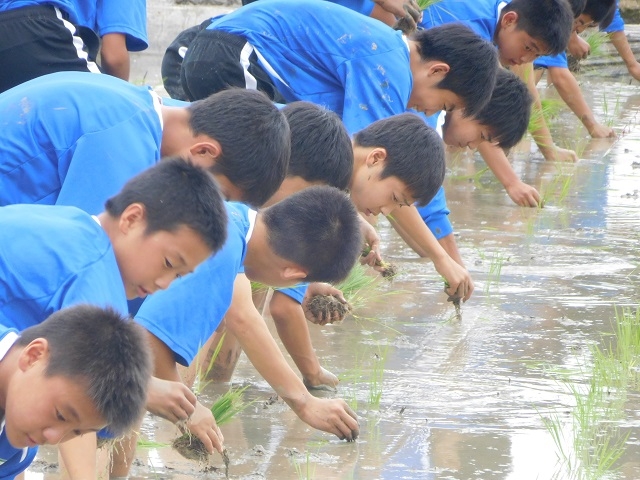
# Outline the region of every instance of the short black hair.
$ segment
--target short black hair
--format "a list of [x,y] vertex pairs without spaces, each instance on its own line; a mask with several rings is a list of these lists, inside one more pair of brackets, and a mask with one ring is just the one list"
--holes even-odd
[[298,265],[307,271],[306,282],[338,282],[346,277],[358,258],[363,244],[360,229],[358,214],[347,194],[333,187],[325,186],[314,186],[302,190],[259,212],[267,229],[269,246],[275,254]]
[[411,39],[417,42],[419,54],[423,61],[436,60],[449,64],[450,70],[439,84],[438,88],[451,91],[460,97],[465,103],[464,116],[470,116],[474,115],[485,106],[489,99],[495,83],[496,71],[498,67],[498,56],[495,47],[489,42],[484,40],[469,28],[461,24],[453,23],[418,31],[412,35]]
[[309,182],[322,182],[326,184],[343,190],[347,189],[352,175],[354,162],[353,157],[353,151],[350,137],[340,117],[335,113],[325,108],[306,101],[297,101],[286,105],[282,110],[289,124],[291,135],[291,153],[287,176],[298,176]]
[[220,249],[226,240],[226,211],[223,200],[216,182],[212,175],[202,168],[194,165],[188,160],[178,157],[165,159],[129,180],[119,193],[107,200],[105,210],[114,218],[119,217],[128,206],[134,203],[144,204],[147,225],[146,233],[150,234],[159,231],[175,231],[184,226],[191,229],[201,236],[206,245],[214,252]]
[[515,11],[518,15],[517,30],[523,30],[534,39],[544,42],[549,50],[545,53],[549,55],[557,55],[566,49],[573,27],[573,13],[567,0],[513,0],[502,9],[500,18],[509,11]]
[[443,182],[445,174],[445,160],[444,143],[438,134],[425,123],[423,119],[414,114],[404,113],[374,122],[354,135],[354,144],[363,147],[380,147],[385,149],[387,153],[385,167],[381,174],[381,178],[395,176],[405,184],[418,204],[425,205],[434,197]]
[[255,207],[261,206],[277,191],[286,175],[290,152],[290,133],[288,124],[283,115],[264,93],[254,90],[232,88],[215,93],[204,99],[192,103],[188,108],[190,115],[189,123],[194,135],[203,134],[219,142],[221,146],[222,151],[211,170],[215,174],[225,175],[232,184],[242,190],[244,202]]
[[609,26],[613,19],[617,6],[615,0],[587,0],[582,13],[589,15],[593,21],[598,22],[600,30]]
[[15,345],[26,346],[38,337],[48,341],[49,355],[45,376],[60,376],[81,382],[98,413],[106,421],[109,432],[118,435],[125,433],[141,417],[146,405],[148,385],[152,374],[152,364],[150,351],[143,328],[111,308],[105,308],[89,305],[78,305],[55,312],[43,322],[22,331]]
[[568,2],[571,8],[574,18],[576,18],[582,14],[584,9],[587,2],[587,0],[568,0]]
[[490,129],[493,141],[497,141],[502,149],[510,149],[520,141],[527,129],[531,112],[532,98],[525,83],[520,80],[515,74],[505,69],[501,68],[498,73],[496,85],[488,105],[475,117],[478,122]]

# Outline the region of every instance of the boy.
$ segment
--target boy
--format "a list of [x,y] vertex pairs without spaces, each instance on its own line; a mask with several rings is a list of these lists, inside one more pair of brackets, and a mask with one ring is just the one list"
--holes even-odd
[[464,108],[467,115],[473,115],[487,103],[495,82],[496,54],[492,46],[461,26],[450,26],[431,32],[418,32],[409,39],[378,21],[359,14],[340,5],[318,0],[303,0],[293,3],[286,0],[260,0],[217,19],[205,29],[200,31],[187,50],[181,70],[182,86],[188,98],[197,99],[231,86],[262,90],[276,101],[281,97],[287,101],[304,100],[322,105],[339,114],[351,135],[376,120],[413,109],[431,114],[442,109]]
[[210,170],[218,182],[225,197],[259,206],[275,192],[285,175],[289,152],[289,130],[286,120],[273,104],[261,94],[238,89],[223,92],[185,107],[169,107],[161,104],[160,98],[147,87],[136,86],[110,76],[75,72],[62,72],[41,77],[0,94],[0,151],[0,204],[31,203],[73,205],[95,214],[99,213],[105,200],[116,193],[128,179],[158,162],[161,157],[178,155],[191,158],[194,163]]
[[0,286],[0,325],[21,329],[39,323],[56,310],[78,303],[89,303],[101,306],[111,306],[123,313],[127,312],[126,300],[146,295],[167,287],[175,279],[192,271],[201,262],[221,247],[224,241],[226,216],[218,188],[209,174],[181,159],[163,161],[131,179],[118,194],[107,201],[104,213],[94,217],[74,207],[35,205],[14,205],[0,208],[0,259],[0,269],[4,272]]
[[[543,73],[543,69],[547,70],[549,84],[553,84],[563,100],[581,121],[591,136],[597,138],[616,137],[613,129],[597,122],[592,111],[583,96],[577,80],[569,70],[566,53],[563,52],[554,56],[543,56],[534,61],[534,67],[536,71],[536,84],[540,79]],[[598,24],[602,30],[609,25],[614,14],[615,4],[614,0],[575,0],[571,3],[575,18],[571,39],[577,42],[577,35],[585,30],[589,26]]]
[[87,305],[77,305],[56,312],[40,323],[20,332],[0,325],[0,405],[3,415],[0,437],[0,457],[4,460],[0,467],[0,478],[11,479],[26,469],[36,455],[38,445],[66,442],[76,436],[94,432],[106,427],[115,435],[125,433],[143,414],[152,365],[147,343],[141,328],[113,309]]
[[[265,205],[271,205],[310,184],[321,181],[340,188],[349,188],[352,200],[361,212],[372,212],[397,210],[398,202],[382,206],[381,200],[373,198],[374,193],[384,190],[387,177],[413,186],[413,191],[423,191],[422,203],[436,191],[443,176],[444,154],[441,140],[417,117],[406,113],[376,122],[359,133],[347,145],[355,157],[349,169],[349,176],[339,183],[323,167],[325,154],[318,148],[319,140],[327,135],[320,132],[310,136],[301,133],[305,128],[303,118],[311,108],[304,102],[294,102],[283,109],[292,128],[292,151],[289,174],[279,191]],[[338,378],[321,367],[311,345],[302,305],[306,287],[275,289],[268,306],[282,342],[301,372],[304,384],[309,388],[335,387]],[[220,355],[213,374],[217,380],[227,380],[231,378],[240,349],[231,332],[227,331],[223,348],[231,354]],[[370,164],[376,162],[386,171],[383,179]],[[225,320],[227,327],[235,318],[228,313]],[[211,342],[215,349],[220,333]],[[365,177],[372,176],[373,183],[364,182]],[[329,288],[334,294],[338,291]]]
[[[288,366],[251,300],[250,280],[273,286],[290,286],[301,281],[311,281],[310,277],[300,275],[300,270],[273,256],[262,237],[264,229],[255,227],[245,248],[244,271],[236,276],[242,257],[244,233],[250,229],[246,211],[230,212],[230,230],[229,239],[220,253],[201,266],[193,277],[179,281],[163,294],[147,299],[135,317],[150,333],[156,361],[156,375],[169,380],[181,381],[175,364],[189,365],[224,317],[227,328],[235,335],[254,366],[294,410],[301,419],[313,427],[335,434],[341,438],[352,438],[358,433],[355,416],[342,400],[318,399],[309,395],[304,385]],[[356,154],[356,167],[350,166],[350,176],[332,177],[334,170],[345,172],[346,161],[334,168],[326,168],[318,162],[303,161],[307,157],[299,150],[292,152],[294,174],[286,179],[268,211],[278,212],[278,218],[304,218],[304,215],[288,213],[300,198],[319,197],[317,187],[300,190],[319,181],[338,182],[344,186],[347,178],[352,194],[352,201],[363,211],[389,210],[417,199],[427,202],[440,184],[444,175],[444,153],[440,139],[416,116],[408,114],[380,121],[388,127],[375,126],[393,140],[388,157],[384,149],[374,146],[361,148]],[[190,430],[200,438],[210,451],[221,448],[220,436],[209,410],[198,404],[189,424]],[[328,135],[318,133],[317,137],[297,135],[292,139],[293,145],[312,152],[312,157],[321,161],[327,156],[313,153]],[[298,107],[290,116],[293,132],[307,113]],[[317,209],[318,213],[308,213],[310,221],[323,211],[322,200],[318,198],[318,206],[306,205],[304,209]],[[345,249],[350,249],[352,233],[340,235]],[[302,371],[312,375],[318,371],[319,364],[315,363]],[[188,317],[191,328],[186,338],[181,326]],[[348,144],[341,155],[353,155]],[[361,244],[355,243],[355,256],[359,255]],[[296,336],[293,326],[287,325],[287,332]],[[310,233],[301,224],[296,231]],[[344,276],[353,264],[345,264]],[[308,244],[311,240],[289,242]],[[282,196],[299,191],[280,201]],[[261,210],[255,225],[260,224]],[[119,476],[127,471],[116,470]],[[321,251],[329,246],[317,246]],[[291,321],[299,326],[298,318]],[[178,296],[183,302],[174,302]],[[399,181],[403,188],[396,188]]]
[[[539,97],[533,77],[532,61],[541,55],[561,53],[566,48],[572,27],[573,17],[569,4],[564,0],[513,0],[509,3],[498,0],[481,0],[470,2],[455,0],[442,0],[424,10],[421,24],[425,29],[453,22],[460,22],[470,27],[483,38],[494,42],[497,47],[501,64],[513,70],[528,86],[534,101],[534,110],[541,109]],[[531,133],[546,160],[573,161],[577,159],[575,152],[556,147],[545,123]]]
[[146,5],[144,0],[136,0],[132,2],[60,0],[30,0],[26,1],[4,1],[0,3],[0,62],[3,66],[0,76],[0,93],[39,76],[60,71],[76,71],[100,73],[96,60],[98,48],[100,52],[102,72],[129,80],[129,51],[140,51],[147,48],[146,15]]

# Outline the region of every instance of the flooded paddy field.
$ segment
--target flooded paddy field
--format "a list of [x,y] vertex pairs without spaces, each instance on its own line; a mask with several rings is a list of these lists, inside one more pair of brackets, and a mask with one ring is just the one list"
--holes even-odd
[[[627,81],[589,76],[581,84],[598,118],[613,125],[620,135],[617,140],[592,140],[565,107],[551,125],[558,145],[578,150],[580,161],[575,164],[546,163],[527,138],[511,154],[514,167],[524,181],[537,187],[547,201],[543,209],[525,209],[514,205],[478,155],[455,153],[449,156],[445,187],[461,253],[475,281],[475,294],[462,308],[462,321],[456,320],[454,309],[442,292],[443,282],[429,261],[417,258],[383,219],[379,226],[384,252],[401,270],[391,285],[383,282],[368,305],[340,324],[323,327],[309,326],[320,363],[342,379],[337,394],[352,405],[360,417],[361,435],[351,444],[309,428],[291,412],[243,357],[233,379],[233,385],[249,385],[244,400],[255,402],[222,428],[230,458],[229,479],[492,479],[531,480],[600,478],[633,480],[640,478],[640,387],[633,361],[640,359],[640,350],[631,351],[631,362],[621,363],[615,340],[616,308],[619,321],[634,321],[640,298],[640,87]],[[139,448],[130,479],[157,479],[226,478],[222,461],[217,453],[206,465],[187,460],[167,446],[179,433],[169,422],[147,416],[141,436],[160,445]],[[26,479],[57,479],[55,450],[44,447]],[[201,401],[208,405],[229,385],[207,385]],[[553,90],[542,88],[543,96],[553,96]],[[602,367],[613,355],[613,368]]]

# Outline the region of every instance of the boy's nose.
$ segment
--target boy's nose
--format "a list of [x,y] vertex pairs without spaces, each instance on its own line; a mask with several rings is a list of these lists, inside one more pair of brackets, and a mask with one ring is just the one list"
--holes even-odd
[[63,428],[55,427],[44,428],[43,432],[44,442],[48,444],[54,445],[59,443],[64,437],[67,432]]
[[158,289],[163,290],[168,288],[172,281],[176,279],[175,273],[169,273],[160,277],[156,280],[155,284]]

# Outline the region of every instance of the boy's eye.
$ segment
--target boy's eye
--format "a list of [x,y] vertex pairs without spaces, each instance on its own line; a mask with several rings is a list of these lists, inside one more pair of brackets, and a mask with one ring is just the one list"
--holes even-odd
[[170,263],[169,259],[165,258],[165,266],[168,268],[173,268],[173,266],[171,262]]
[[56,409],[56,418],[60,421],[65,422],[66,420],[60,412]]

